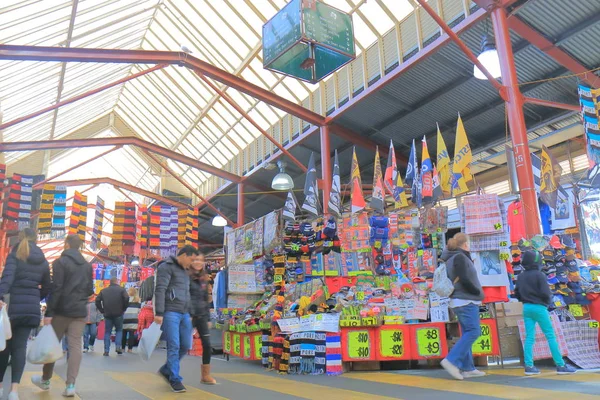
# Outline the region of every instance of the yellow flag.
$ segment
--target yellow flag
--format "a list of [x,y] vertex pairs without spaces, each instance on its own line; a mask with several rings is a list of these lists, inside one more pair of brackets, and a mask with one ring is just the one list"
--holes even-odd
[[397,176],[396,189],[399,193],[399,201],[395,201],[395,209],[397,209],[408,206],[408,202],[406,192],[404,188],[404,185],[400,173],[398,173]]
[[444,195],[445,196],[451,194],[451,183],[450,162],[450,158],[444,140],[438,125],[437,136],[437,166],[440,182],[440,186]]
[[457,128],[456,133],[454,158],[452,168],[453,180],[452,191],[454,196],[467,192],[468,192],[468,188],[467,183],[473,179],[471,172],[470,165],[472,161],[472,153],[460,114],[457,121]]

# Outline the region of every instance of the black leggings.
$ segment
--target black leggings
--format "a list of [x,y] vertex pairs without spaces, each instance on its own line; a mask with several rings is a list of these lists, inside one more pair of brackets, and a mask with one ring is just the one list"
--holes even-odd
[[29,336],[33,327],[29,326],[19,326],[17,325],[12,327],[12,338],[6,342],[6,347],[0,354],[0,382],[3,381],[10,357],[12,372],[11,383],[20,383],[26,363],[26,353]]
[[206,365],[210,364],[211,359],[212,349],[210,342],[210,334],[208,326],[208,318],[193,318],[194,326],[197,330],[200,336],[201,341],[203,350],[202,357],[202,364]]
[[122,348],[125,349],[126,347],[130,350],[134,348],[133,347],[137,346],[137,337],[135,336],[136,330],[128,329],[124,329],[123,331],[122,344]]

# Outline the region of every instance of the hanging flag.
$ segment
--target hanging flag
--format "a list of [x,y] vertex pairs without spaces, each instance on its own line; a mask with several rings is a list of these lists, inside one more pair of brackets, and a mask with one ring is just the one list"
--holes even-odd
[[55,186],[55,192],[53,210],[51,234],[52,238],[57,239],[63,238],[66,232],[65,230],[66,226],[65,222],[66,208],[67,190],[66,186]]
[[341,197],[341,185],[340,170],[337,149],[335,150],[332,183],[328,206],[328,212],[334,216],[341,217],[342,210]]
[[282,216],[283,214],[283,219],[286,221],[294,222],[296,218],[296,214],[297,204],[294,196],[292,192],[290,191],[289,190],[286,202],[284,206]]
[[306,174],[306,178],[305,182],[304,191],[305,199],[302,205],[302,209],[306,211],[310,214],[316,217],[319,215],[318,189],[317,184],[317,176],[314,158],[314,153],[311,153],[308,166],[308,170]]
[[362,182],[360,174],[359,166],[356,154],[355,148],[353,148],[353,155],[351,167],[351,213],[353,214],[362,210],[366,207],[366,203],[364,197],[362,189]]
[[405,189],[402,181],[401,174],[397,171],[397,178],[394,190],[395,209],[399,209],[399,208],[408,206],[408,203]]
[[455,145],[455,150],[452,168],[453,173],[452,186],[453,195],[456,196],[468,192],[468,188],[467,184],[473,179],[470,168],[472,160],[472,154],[471,150],[461,117],[458,115]]
[[372,196],[370,204],[370,207],[376,211],[383,213],[385,209],[385,195],[384,190],[382,173],[379,153],[377,147],[376,149],[374,170],[373,187]]
[[415,144],[414,140],[413,140],[406,171],[405,180],[406,184],[412,186],[413,182],[414,181],[417,167],[417,162]]
[[562,174],[562,169],[557,161],[546,147],[542,144],[541,161],[541,171],[540,194],[541,200],[554,209],[556,208],[558,191],[560,186],[560,178]]
[[38,235],[50,235],[52,226],[52,214],[54,205],[55,191],[55,186],[51,184],[44,184],[43,189],[39,213],[38,218]]
[[443,192],[441,187],[439,174],[435,164],[434,164],[433,168],[432,177],[432,184],[433,188],[432,192],[433,198],[433,203],[435,203],[443,197]]
[[99,249],[98,243],[100,242],[102,233],[104,217],[104,200],[98,195],[95,210],[95,215],[92,233],[91,234],[91,239],[90,248],[95,251]]
[[446,145],[438,125],[437,130],[437,169],[439,177],[440,186],[443,194],[443,196],[451,196],[451,183],[450,160]]
[[540,192],[541,176],[541,158],[534,153],[531,153],[532,168],[533,172],[535,189],[538,193]]
[[422,155],[421,176],[421,180],[422,186],[421,190],[422,200],[423,203],[428,204],[432,203],[433,199],[433,191],[432,172],[433,168],[429,153],[425,135],[422,140]]
[[397,180],[396,177],[398,173],[395,152],[392,141],[390,139],[390,145],[384,179],[384,184],[387,191],[390,195],[394,196],[396,201],[395,194],[396,188],[395,188]]

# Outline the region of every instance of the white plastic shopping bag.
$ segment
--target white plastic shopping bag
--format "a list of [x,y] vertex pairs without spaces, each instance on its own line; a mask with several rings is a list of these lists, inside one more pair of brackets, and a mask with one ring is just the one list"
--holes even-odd
[[162,335],[161,326],[153,322],[148,328],[142,331],[142,335],[139,343],[138,350],[141,358],[145,361],[149,360],[160,339],[161,335]]
[[10,320],[8,316],[7,308],[5,305],[0,312],[0,327],[3,331],[5,340],[8,340],[12,338],[12,333]]
[[45,325],[40,331],[35,340],[29,347],[27,354],[27,361],[32,364],[47,364],[56,362],[63,357],[63,352],[62,347],[52,326],[50,325]]

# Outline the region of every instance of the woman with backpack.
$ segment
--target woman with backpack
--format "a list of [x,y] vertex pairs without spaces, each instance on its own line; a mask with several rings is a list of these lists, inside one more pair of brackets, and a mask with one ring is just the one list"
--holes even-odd
[[471,257],[467,235],[463,233],[458,233],[448,241],[446,248],[443,252],[441,258],[446,264],[448,278],[452,281],[454,289],[450,297],[449,306],[458,318],[462,335],[446,357],[440,364],[454,379],[461,380],[465,378],[471,378],[485,376],[485,372],[477,370],[474,365],[472,351],[472,345],[480,335],[480,327],[479,308],[484,297],[483,291]]

